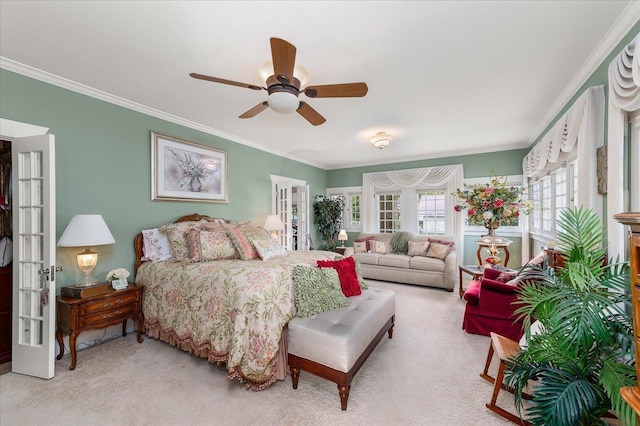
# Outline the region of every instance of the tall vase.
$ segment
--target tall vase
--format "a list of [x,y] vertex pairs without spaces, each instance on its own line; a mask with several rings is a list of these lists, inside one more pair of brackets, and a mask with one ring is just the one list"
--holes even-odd
[[196,192],[200,192],[202,187],[202,184],[199,178],[197,177],[195,177],[191,179],[190,183],[190,187],[191,191]]

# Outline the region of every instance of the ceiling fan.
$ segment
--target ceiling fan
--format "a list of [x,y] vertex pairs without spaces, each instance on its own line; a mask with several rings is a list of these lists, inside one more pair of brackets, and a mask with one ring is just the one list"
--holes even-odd
[[274,74],[265,79],[267,87],[263,87],[195,73],[189,75],[194,78],[256,90],[265,90],[269,93],[268,100],[260,103],[242,114],[239,118],[251,118],[269,107],[277,112],[288,113],[296,111],[310,123],[315,126],[325,123],[326,119],[305,102],[298,99],[300,93],[304,93],[307,97],[314,98],[361,97],[366,95],[368,88],[365,82],[309,86],[301,90],[301,82],[294,74],[296,47],[284,40],[277,38],[270,38]]

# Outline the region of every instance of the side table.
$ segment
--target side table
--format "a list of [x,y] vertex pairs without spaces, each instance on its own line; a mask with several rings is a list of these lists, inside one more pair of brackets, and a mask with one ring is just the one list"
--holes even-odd
[[61,359],[64,353],[63,333],[70,335],[69,343],[72,359],[70,370],[74,370],[77,362],[76,345],[76,340],[79,334],[86,330],[93,329],[101,329],[111,325],[122,323],[122,335],[126,336],[126,323],[128,318],[132,318],[135,324],[138,342],[142,344],[143,340],[141,336],[144,318],[142,310],[142,294],[144,286],[138,284],[130,283],[127,288],[120,290],[109,289],[106,293],[82,298],[77,298],[57,296],[57,322],[56,339],[60,347],[60,353],[57,357],[57,361]]
[[476,265],[459,265],[459,297],[462,298],[464,293],[463,283],[462,279],[463,273],[471,275],[473,280],[477,280],[483,276],[484,272],[484,267]]
[[335,247],[334,251],[339,254],[344,255],[345,252],[347,247]]

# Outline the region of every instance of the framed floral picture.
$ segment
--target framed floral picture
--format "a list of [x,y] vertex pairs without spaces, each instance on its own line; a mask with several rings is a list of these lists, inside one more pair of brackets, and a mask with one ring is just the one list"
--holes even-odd
[[207,146],[197,144],[176,138],[151,132],[151,158],[152,201],[190,201],[224,203],[228,203],[227,180],[227,152]]

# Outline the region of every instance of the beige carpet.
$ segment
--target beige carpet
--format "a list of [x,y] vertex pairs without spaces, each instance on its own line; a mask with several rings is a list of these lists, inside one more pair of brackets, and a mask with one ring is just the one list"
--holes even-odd
[[[225,425],[462,425],[484,426],[512,424],[485,408],[492,392],[492,385],[478,377],[484,366],[489,343],[488,337],[467,334],[460,329],[464,304],[457,294],[423,287],[370,281],[371,286],[395,290],[397,307],[396,324],[393,339],[384,338],[353,381],[347,411],[341,411],[336,384],[302,372],[297,390],[292,389],[290,377],[261,392],[248,391],[239,382],[227,380],[225,369],[183,352],[164,343],[148,338],[141,344],[136,343],[134,333],[79,352],[76,371],[69,371],[70,358],[68,354],[56,363],[56,376],[48,381],[11,373],[0,376],[0,425],[184,425],[202,424]],[[514,397],[502,391],[499,404],[512,410]],[[498,366],[495,361],[491,368],[492,375]]]

